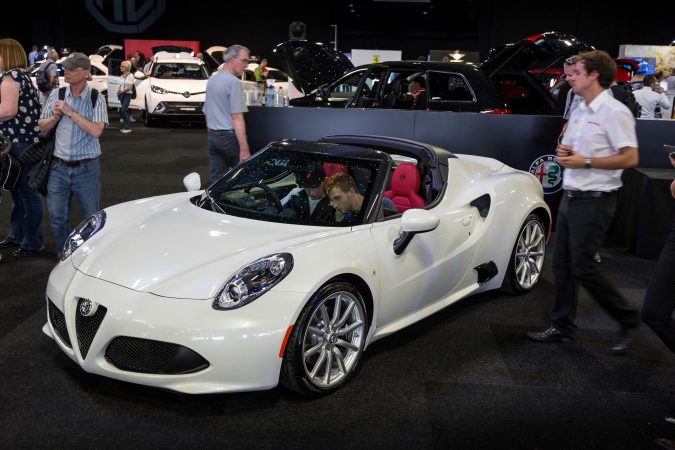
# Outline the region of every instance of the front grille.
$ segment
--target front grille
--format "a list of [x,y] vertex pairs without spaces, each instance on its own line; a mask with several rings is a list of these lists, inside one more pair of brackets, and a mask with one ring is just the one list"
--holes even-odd
[[72,346],[68,333],[64,314],[60,311],[52,301],[48,297],[48,309],[49,319],[52,327],[56,332],[61,341],[66,344],[70,349]]
[[119,369],[127,371],[156,374],[185,374],[197,372],[208,367],[209,363],[200,355],[189,348],[176,344],[139,338],[121,336],[113,339],[107,347],[105,356],[108,361]]
[[203,105],[203,102],[162,102],[165,109],[162,113],[163,114],[194,115],[203,115],[202,109]]
[[94,315],[88,317],[84,316],[80,313],[80,309],[81,305],[86,299],[79,298],[77,306],[76,321],[76,330],[77,338],[82,359],[86,358],[89,349],[98,329],[106,314],[107,310],[104,306],[99,305]]

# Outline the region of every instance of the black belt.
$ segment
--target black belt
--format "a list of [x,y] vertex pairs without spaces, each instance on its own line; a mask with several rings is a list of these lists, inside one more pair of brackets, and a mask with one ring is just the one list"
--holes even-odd
[[86,164],[87,163],[92,161],[97,158],[90,158],[79,160],[64,160],[58,157],[54,156],[53,157],[53,161],[54,161],[64,166],[69,167],[75,167]]
[[566,190],[565,195],[572,198],[596,198],[611,197],[616,195],[617,191],[592,191],[570,190]]

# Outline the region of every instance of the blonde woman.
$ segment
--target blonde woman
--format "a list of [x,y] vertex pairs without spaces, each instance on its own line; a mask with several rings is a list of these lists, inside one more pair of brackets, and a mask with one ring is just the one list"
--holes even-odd
[[129,133],[132,131],[130,125],[129,105],[131,100],[132,93],[134,82],[134,78],[131,72],[131,61],[122,61],[120,65],[122,76],[120,84],[117,90],[117,95],[121,105],[121,116],[123,123],[123,127],[120,131],[123,133]]

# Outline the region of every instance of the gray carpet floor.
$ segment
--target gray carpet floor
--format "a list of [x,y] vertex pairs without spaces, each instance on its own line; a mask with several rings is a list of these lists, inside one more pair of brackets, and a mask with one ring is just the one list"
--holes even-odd
[[[47,250],[38,257],[15,260],[6,249],[0,271],[0,448],[137,448],[151,445],[160,448],[357,448],[528,449],[649,449],[655,437],[675,438],[675,427],[662,419],[675,402],[675,358],[644,325],[628,355],[615,357],[609,350],[616,335],[616,325],[583,293],[580,303],[578,340],[565,344],[539,344],[527,340],[524,333],[544,326],[553,300],[553,280],[548,256],[542,281],[534,291],[518,298],[492,292],[468,298],[417,324],[372,345],[366,353],[359,373],[347,386],[331,396],[317,399],[302,398],[281,388],[268,391],[222,395],[186,396],[108,379],[83,372],[40,330],[46,320],[44,290],[49,273],[56,260],[46,212],[44,226]],[[182,177],[195,169],[206,180],[206,130],[201,126],[148,128],[136,123],[131,134],[120,134],[117,116],[111,115],[111,125],[102,136],[103,206],[182,190]],[[655,261],[636,258],[610,242],[603,252],[603,266],[634,305],[639,308]],[[0,237],[6,233],[11,201],[6,194],[0,207]],[[72,220],[78,223],[80,214],[75,207]]]

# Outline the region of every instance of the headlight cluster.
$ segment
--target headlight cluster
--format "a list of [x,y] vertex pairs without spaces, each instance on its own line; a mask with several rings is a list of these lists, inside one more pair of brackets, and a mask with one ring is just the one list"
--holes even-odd
[[158,86],[152,85],[151,87],[151,91],[158,94],[165,94],[166,92],[164,88]]
[[239,308],[251,302],[266,292],[282,280],[293,269],[293,256],[288,253],[280,253],[261,258],[242,268],[224,284],[214,300],[213,307],[220,310],[229,310]]
[[106,214],[104,210],[101,210],[81,222],[70,234],[63,245],[61,259],[62,261],[66,259],[85,242],[103,228],[106,220]]

